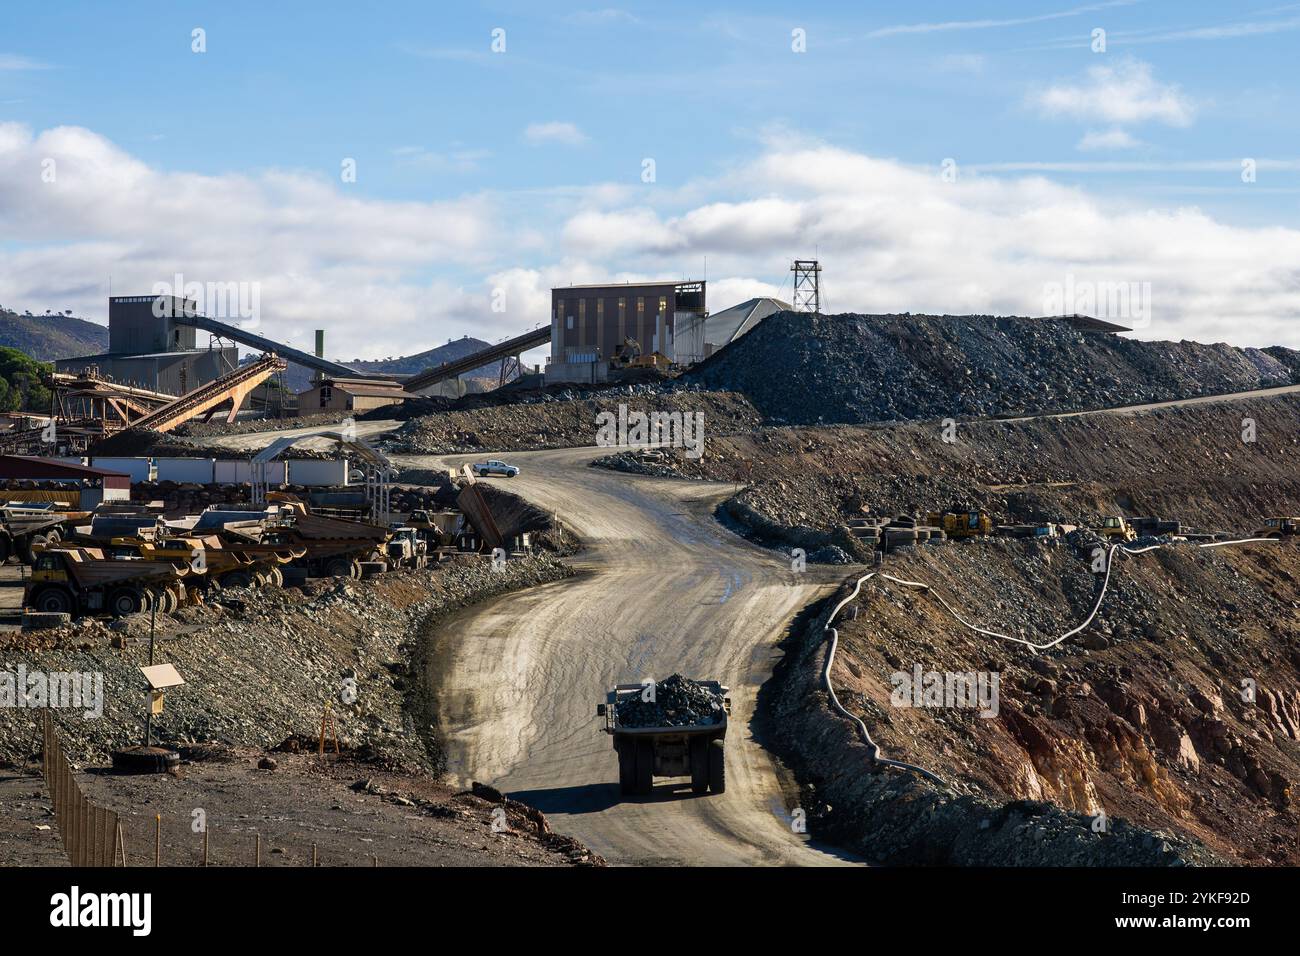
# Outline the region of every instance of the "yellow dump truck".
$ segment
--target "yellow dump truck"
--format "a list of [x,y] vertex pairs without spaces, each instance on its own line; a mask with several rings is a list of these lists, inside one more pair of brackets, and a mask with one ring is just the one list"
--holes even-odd
[[994,527],[991,517],[983,510],[968,510],[970,511],[928,512],[926,519],[926,524],[943,530],[948,538],[968,538],[993,535]]
[[31,575],[25,584],[24,607],[43,613],[66,613],[72,616],[107,614],[117,617],[148,611],[155,607],[162,613],[171,613],[190,598],[183,580],[200,575],[187,565],[179,567],[168,561],[110,558],[100,548],[58,548],[43,549],[36,555]]
[[1253,537],[1264,537],[1279,538],[1300,534],[1300,517],[1289,517],[1276,516],[1265,518],[1263,525],[1251,533]]
[[228,546],[217,535],[167,537],[152,542],[133,539],[115,539],[106,550],[113,556],[137,557],[147,561],[167,561],[178,567],[184,566],[202,572],[203,585],[217,584],[221,587],[283,586],[284,579],[281,567],[304,556],[305,550],[249,543],[241,546]]

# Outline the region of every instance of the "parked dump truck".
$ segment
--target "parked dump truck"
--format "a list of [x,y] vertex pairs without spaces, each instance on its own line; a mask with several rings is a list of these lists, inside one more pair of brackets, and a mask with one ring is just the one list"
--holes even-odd
[[729,689],[716,681],[697,681],[674,675],[662,681],[616,685],[606,696],[606,702],[597,706],[597,716],[604,718],[604,731],[611,735],[619,763],[620,791],[626,795],[650,793],[654,777],[690,777],[693,794],[722,793],[725,789],[725,736],[731,703],[727,695]]
[[29,506],[18,504],[10,504],[0,508],[0,564],[6,563],[11,556],[17,555],[24,564],[32,565],[35,552],[49,545],[58,544],[64,536],[69,519],[66,514],[41,505]]
[[1139,517],[1127,520],[1129,524],[1133,529],[1136,537],[1141,537],[1171,535],[1180,535],[1184,532],[1179,520],[1168,520],[1151,517]]
[[959,539],[992,535],[994,528],[993,521],[986,512],[979,510],[962,510],[943,512],[929,512],[926,517],[927,525],[941,529],[948,538]]
[[1262,537],[1281,538],[1300,534],[1300,517],[1290,517],[1274,516],[1265,518],[1262,526],[1252,532],[1252,537]]
[[[304,503],[289,496],[272,496],[279,504],[258,535],[257,543],[301,551],[303,555],[292,564],[312,576],[347,577],[359,579],[362,573],[361,562],[386,562],[386,548],[392,532],[381,526],[312,514]],[[247,532],[235,532],[247,539]]]
[[119,617],[156,608],[163,613],[170,613],[188,600],[189,596],[182,579],[196,573],[187,566],[179,567],[165,561],[126,560],[109,558],[98,548],[45,548],[38,553],[24,591],[24,606],[43,613],[68,613],[74,617],[104,613]]
[[155,541],[116,539],[104,549],[111,556],[137,557],[147,561],[167,561],[178,567],[186,566],[203,573],[198,583],[204,589],[214,584],[224,588],[262,586],[284,586],[282,567],[305,555],[303,549],[281,548],[249,542],[243,545],[227,546],[218,535],[168,537]]

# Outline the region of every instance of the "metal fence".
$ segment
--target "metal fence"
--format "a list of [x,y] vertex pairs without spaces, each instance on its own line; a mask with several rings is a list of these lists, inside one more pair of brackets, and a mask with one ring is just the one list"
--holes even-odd
[[46,787],[53,804],[55,820],[65,853],[73,867],[109,867],[126,865],[125,850],[120,821],[116,813],[94,804],[82,793],[63,750],[51,713],[46,709],[43,720],[43,770]]

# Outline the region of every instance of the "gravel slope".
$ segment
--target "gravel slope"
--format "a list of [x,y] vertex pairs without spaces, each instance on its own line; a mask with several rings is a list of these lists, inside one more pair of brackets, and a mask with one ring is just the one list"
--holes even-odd
[[853,423],[929,418],[1029,414],[1109,407],[1253,389],[1296,382],[1297,352],[1285,349],[1246,349],[1189,342],[1147,342],[1104,333],[1083,333],[1062,322],[987,316],[840,315],[817,316],[787,312],[768,317],[755,330],[685,374],[683,380],[711,389],[744,393],[770,423]]

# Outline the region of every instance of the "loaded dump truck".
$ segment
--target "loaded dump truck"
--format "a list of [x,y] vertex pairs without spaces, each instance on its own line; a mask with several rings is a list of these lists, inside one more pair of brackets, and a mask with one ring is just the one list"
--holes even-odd
[[725,789],[725,737],[730,709],[729,689],[716,681],[694,681],[676,674],[657,683],[618,684],[606,696],[606,702],[597,706],[597,716],[604,718],[604,731],[611,735],[618,758],[620,789],[624,795],[651,793],[654,777],[690,777],[693,794],[722,793]]
[[106,557],[101,550],[89,548],[47,548],[37,554],[31,575],[24,587],[24,606],[42,613],[67,613],[74,617],[104,613],[121,616],[147,611],[156,606],[161,613],[170,613],[184,603],[188,595],[181,579],[194,573],[188,566],[178,567],[169,562],[115,559]]

